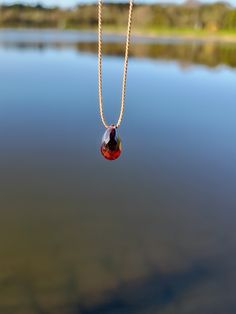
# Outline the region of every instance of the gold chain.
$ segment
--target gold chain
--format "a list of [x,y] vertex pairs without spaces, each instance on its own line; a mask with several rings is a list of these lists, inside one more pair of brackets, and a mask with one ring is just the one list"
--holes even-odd
[[[99,100],[99,104],[100,114],[102,122],[106,129],[110,126],[106,123],[103,108],[102,85],[102,10],[103,0],[98,0],[98,80]],[[125,101],[126,91],[127,76],[128,64],[129,51],[131,32],[132,17],[133,5],[133,0],[130,0],[129,9],[128,25],[127,32],[126,40],[125,55],[124,65],[123,80],[122,88],[121,105],[120,113],[118,121],[116,125],[117,129],[119,127],[121,123],[123,118]]]

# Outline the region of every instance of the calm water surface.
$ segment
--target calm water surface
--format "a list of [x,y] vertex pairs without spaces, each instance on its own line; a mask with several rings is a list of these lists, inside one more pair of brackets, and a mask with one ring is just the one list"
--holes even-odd
[[[208,314],[236,314],[236,269],[236,234],[235,230],[236,208],[236,125],[235,121],[236,113],[236,46],[229,44],[182,42],[138,42],[132,45],[125,116],[120,132],[123,143],[123,156],[115,162],[104,161],[100,155],[99,147],[103,129],[98,115],[96,42],[93,35],[64,33],[60,36],[51,32],[28,32],[0,31],[0,40],[0,259],[0,313],[9,314]],[[108,40],[104,48],[104,97],[106,118],[112,123],[116,120],[119,110],[123,57],[119,40]]]

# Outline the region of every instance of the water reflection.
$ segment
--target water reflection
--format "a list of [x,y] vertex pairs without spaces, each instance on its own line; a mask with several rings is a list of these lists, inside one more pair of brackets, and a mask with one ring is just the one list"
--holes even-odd
[[[147,58],[165,60],[175,61],[179,63],[184,66],[186,66],[194,64],[199,65],[203,65],[209,67],[216,67],[220,65],[226,65],[233,68],[236,67],[236,45],[228,44],[222,44],[208,43],[202,44],[192,42],[194,43],[181,43],[175,44],[171,43],[167,44],[134,44],[131,48],[131,55],[134,57],[143,58]],[[105,43],[103,50],[105,54],[109,55],[113,55],[122,56],[124,49],[123,45],[116,43]],[[97,49],[96,43],[80,43],[76,46],[80,51],[96,53]]]
[[[0,192],[0,250],[0,313],[99,314],[163,314],[170,313],[193,314],[197,313],[218,314],[236,312],[235,293],[236,272],[235,235],[236,138],[235,73],[230,67],[222,67],[217,71],[209,71],[209,66],[228,63],[224,54],[233,57],[234,46],[192,43],[134,45],[130,64],[126,111],[121,133],[124,144],[124,154],[116,163],[107,163],[99,154],[100,138],[104,132],[99,121],[97,103],[97,71],[96,44],[84,41],[77,43],[4,43],[0,49],[1,58],[0,87]],[[120,83],[117,77],[121,78],[123,62],[121,45],[107,43],[104,47],[104,86],[109,86],[104,92],[107,117],[112,121],[119,106],[114,100],[120,96]],[[191,71],[183,71],[173,62],[162,62],[167,59],[194,65]],[[199,68],[198,63],[207,66]]]
[[[236,68],[236,44],[216,43],[212,42],[206,43],[197,42],[191,41],[193,42],[170,43],[160,44],[154,43],[150,44],[133,43],[130,49],[130,57],[145,58],[167,61],[174,61],[179,63],[184,68],[193,65],[202,65],[213,68],[223,65],[233,68]],[[69,48],[77,50],[80,52],[97,54],[97,42],[87,42],[80,42],[72,44],[60,43],[47,43],[43,42],[33,43],[22,42],[14,43],[15,42],[8,43],[4,43],[5,48],[27,49],[46,50],[51,48],[56,49],[65,49]],[[124,52],[124,45],[118,42],[105,42],[103,45],[103,52],[105,55],[118,56],[123,56]]]

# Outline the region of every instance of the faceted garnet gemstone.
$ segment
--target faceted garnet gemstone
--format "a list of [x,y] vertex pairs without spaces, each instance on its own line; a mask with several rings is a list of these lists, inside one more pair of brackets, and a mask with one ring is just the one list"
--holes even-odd
[[102,139],[101,152],[104,157],[109,160],[114,160],[118,158],[120,156],[121,152],[121,142],[119,137],[117,134],[116,127],[112,125],[113,126],[108,127],[104,134]]

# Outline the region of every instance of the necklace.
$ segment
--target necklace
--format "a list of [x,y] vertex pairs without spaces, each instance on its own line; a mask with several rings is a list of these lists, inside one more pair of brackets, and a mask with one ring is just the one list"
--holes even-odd
[[121,142],[120,138],[117,133],[117,130],[120,126],[123,118],[126,92],[127,73],[128,67],[129,50],[131,33],[132,16],[133,6],[133,0],[129,0],[129,11],[127,33],[126,38],[125,55],[124,64],[123,81],[122,88],[121,103],[120,114],[118,119],[117,124],[108,125],[105,119],[103,108],[102,85],[102,10],[103,0],[98,0],[98,80],[99,102],[99,106],[100,116],[103,124],[106,129],[102,139],[101,152],[104,157],[109,160],[115,160],[120,156],[121,152]]

